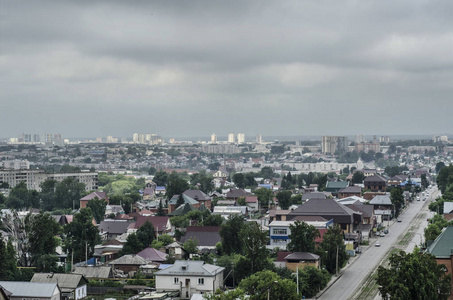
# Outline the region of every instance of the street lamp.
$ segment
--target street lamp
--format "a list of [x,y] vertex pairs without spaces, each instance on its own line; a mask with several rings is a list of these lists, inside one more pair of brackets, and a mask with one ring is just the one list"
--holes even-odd
[[[270,300],[270,291],[271,285],[269,285],[268,290],[267,300]],[[278,283],[278,281],[273,281],[273,283]]]

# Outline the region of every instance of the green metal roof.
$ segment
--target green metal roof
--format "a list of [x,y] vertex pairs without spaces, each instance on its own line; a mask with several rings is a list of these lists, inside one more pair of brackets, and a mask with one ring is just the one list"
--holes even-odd
[[444,230],[436,239],[427,249],[426,252],[431,254],[435,256],[437,258],[448,258],[452,255],[453,245],[453,226],[449,226],[444,229]]
[[345,181],[336,181],[338,182],[332,181],[328,181],[326,185],[326,190],[324,191],[330,192],[334,191],[334,192],[345,188],[349,186],[349,182]]

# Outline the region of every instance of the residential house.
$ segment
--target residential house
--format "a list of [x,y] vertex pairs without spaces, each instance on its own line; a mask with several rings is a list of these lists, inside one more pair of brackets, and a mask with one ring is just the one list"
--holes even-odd
[[109,205],[109,199],[106,192],[103,192],[95,191],[80,199],[80,208],[85,208],[87,205],[88,201],[95,199],[100,199],[98,200],[104,199]]
[[[180,204],[189,204],[195,208],[199,209],[200,204],[198,201],[189,196],[185,194],[182,194],[183,201],[184,202]],[[168,212],[169,214],[173,212],[177,207],[178,202],[180,195],[174,195],[168,202]]]
[[156,235],[166,234],[170,232],[171,232],[172,228],[170,218],[167,216],[139,216],[141,215],[137,216],[136,222],[131,224],[128,228],[128,233],[132,233],[135,232],[147,221],[153,224],[154,229],[156,233]]
[[385,220],[390,220],[393,216],[393,205],[390,198],[390,194],[386,193],[388,194],[383,195],[379,195],[375,196],[372,200],[370,200],[369,204],[373,206],[374,211],[374,215],[377,216],[377,223],[381,223]]
[[122,220],[106,219],[102,221],[101,221],[99,226],[100,236],[101,234],[103,240],[108,240],[115,239],[116,237],[121,235],[127,232],[128,227],[131,223],[131,222],[127,220]]
[[322,192],[310,192],[308,193],[304,193],[302,196],[302,202],[305,202],[309,200],[314,198],[319,199],[325,199],[327,198],[325,194]]
[[325,190],[326,192],[330,192],[332,195],[336,196],[340,190],[347,188],[349,186],[349,182],[347,181],[327,181]]
[[375,175],[367,177],[366,177],[364,181],[364,186],[366,190],[369,190],[373,192],[385,192],[387,188],[388,183],[387,179],[380,175]]
[[87,297],[87,287],[88,281],[83,275],[79,274],[50,273],[35,273],[30,281],[30,282],[41,283],[57,283],[61,291],[62,299],[73,299],[77,300]]
[[[280,249],[286,249],[288,243],[291,241],[289,236],[291,235],[291,225],[295,225],[296,219],[291,221],[272,221],[269,225],[269,231],[270,243],[268,247],[269,249],[273,249],[278,247]],[[313,226],[319,230],[322,229],[326,229],[333,224],[333,219],[327,220],[321,217],[317,216],[316,220],[310,219],[312,220],[302,221]]]
[[148,247],[136,254],[140,256],[149,262],[161,264],[167,260],[168,254],[160,251],[156,249],[149,247]]
[[166,246],[165,245],[165,250],[168,255],[172,255],[175,259],[183,259],[185,252],[181,245],[177,242],[174,242],[170,244]]
[[0,300],[9,300],[11,295],[13,294],[2,287],[0,285]]
[[106,216],[110,216],[108,215],[114,214],[115,216],[119,214],[124,213],[124,208],[120,205],[110,205],[110,204],[106,206],[105,215]]
[[57,283],[41,283],[33,282],[11,281],[0,281],[0,287],[10,293],[8,300],[31,300],[35,299],[44,300],[58,300],[62,299],[61,291]]
[[214,207],[213,215],[214,214],[218,214],[222,216],[223,218],[227,219],[231,215],[241,215],[246,216],[248,215],[249,207],[247,206],[220,206],[218,205]]
[[156,196],[165,195],[166,191],[166,187],[164,186],[156,186],[155,190],[155,194]]
[[203,261],[188,261],[178,260],[171,266],[155,273],[156,287],[157,292],[179,291],[181,299],[190,299],[194,293],[199,293],[203,294],[208,293],[213,293],[224,285],[223,278],[223,274],[224,268],[215,265],[207,264]]
[[249,196],[249,192],[248,194],[244,189],[238,188],[240,189],[230,189],[230,191],[228,191],[226,195],[226,199],[231,200],[237,200],[241,197],[245,197]]
[[247,196],[245,200],[247,206],[249,206],[252,211],[257,211],[259,207],[258,197],[256,196]]
[[76,266],[73,272],[73,274],[80,274],[82,275],[89,280],[105,280],[113,277],[112,268],[109,266]]
[[205,207],[211,209],[212,204],[211,203],[211,197],[210,197],[200,190],[187,190],[183,192],[183,194],[190,197],[196,201],[201,205],[203,204]]
[[388,186],[397,187],[401,185],[401,183],[407,180],[408,176],[403,174],[399,174],[392,177],[388,180]]
[[299,269],[303,269],[307,266],[311,266],[316,268],[320,268],[320,256],[312,253],[306,252],[295,252],[287,255],[284,259],[286,262],[286,267],[291,270],[295,272]]
[[360,212],[362,215],[362,219],[361,232],[359,238],[360,238],[364,237],[368,239],[371,235],[372,232],[376,225],[376,219],[374,215],[374,206],[369,204],[366,204],[358,200],[351,204],[345,204],[345,207],[346,206],[354,211]]
[[359,186],[355,185],[353,186],[349,186],[345,188],[338,191],[338,198],[340,199],[349,197],[354,196],[360,197],[362,193],[362,188]]
[[287,219],[287,215],[293,210],[270,210],[269,213],[269,222],[276,221],[286,221]]
[[185,243],[187,240],[192,239],[197,241],[197,248],[201,251],[204,249],[214,250],[216,248],[216,244],[221,241],[220,233],[221,226],[188,226],[186,230],[185,236],[181,237],[181,243]]
[[95,245],[94,250],[94,252],[93,256],[99,261],[103,263],[118,258],[118,253],[122,250],[123,246],[123,242],[117,240],[124,236],[124,242],[125,244],[127,238],[126,235],[128,234],[123,234],[122,236],[118,236],[117,239],[107,241],[100,245]]
[[[442,264],[445,265],[448,274],[453,275],[453,226],[447,226],[443,231],[427,248],[425,252],[435,256],[438,265]],[[448,299],[453,299],[453,286],[452,286],[450,295]]]
[[108,265],[112,267],[113,270],[120,270],[127,274],[131,277],[139,270],[141,266],[149,264],[148,263],[148,261],[142,257],[137,255],[125,255],[111,262],[110,261]]
[[296,209],[291,212],[288,216],[288,219],[291,220],[298,216],[320,216],[328,220],[333,219],[333,223],[338,225],[346,232],[352,232],[358,228],[355,227],[359,227],[362,221],[362,213],[356,212],[332,199],[310,199],[310,200],[301,205]]

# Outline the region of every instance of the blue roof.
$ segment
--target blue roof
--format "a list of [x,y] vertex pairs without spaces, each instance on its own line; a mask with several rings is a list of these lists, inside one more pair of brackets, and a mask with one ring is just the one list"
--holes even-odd
[[258,186],[263,188],[272,189],[272,185],[270,184],[259,184]]

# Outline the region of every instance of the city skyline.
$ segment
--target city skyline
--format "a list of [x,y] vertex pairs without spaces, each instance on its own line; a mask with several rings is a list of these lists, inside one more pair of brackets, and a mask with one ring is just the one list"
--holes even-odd
[[121,1],[60,2],[42,1],[0,1],[0,78],[3,87],[0,91],[0,137],[17,136],[32,129],[40,132],[59,132],[63,137],[129,136],[136,132],[151,131],[165,137],[210,136],[214,131],[219,136],[226,136],[229,132],[242,133],[249,137],[260,133],[264,136],[321,135],[353,135],[359,132],[365,135],[433,135],[453,133],[453,124],[450,120],[453,103],[450,98],[453,90],[453,55],[450,50],[453,46],[453,22],[449,13],[453,5],[448,1],[440,1],[433,5],[427,2],[406,0],[391,4],[348,1],[342,3],[295,1],[275,2],[249,1],[217,2],[200,0],[188,3],[165,1]]

